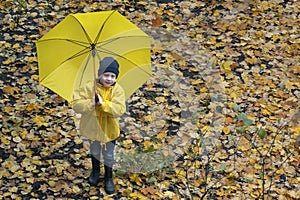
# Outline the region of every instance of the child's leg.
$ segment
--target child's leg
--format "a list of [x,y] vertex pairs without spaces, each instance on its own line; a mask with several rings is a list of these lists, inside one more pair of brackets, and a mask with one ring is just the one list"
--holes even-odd
[[90,141],[90,151],[92,156],[100,161],[101,147],[99,141]]
[[92,164],[92,171],[89,178],[89,183],[94,186],[95,186],[99,183],[100,179],[100,156],[101,150],[100,143],[97,141],[92,142],[91,140],[90,145],[91,158]]
[[114,157],[115,141],[107,143],[106,144],[105,148],[102,149],[102,151],[104,159],[105,177],[105,189],[106,193],[111,194],[115,192],[115,187],[112,176],[112,167],[114,163]]
[[114,163],[114,153],[115,145],[115,141],[111,141],[113,142],[109,142],[105,144],[107,146],[103,147],[102,152],[104,161],[104,165],[108,167],[112,168],[112,167]]

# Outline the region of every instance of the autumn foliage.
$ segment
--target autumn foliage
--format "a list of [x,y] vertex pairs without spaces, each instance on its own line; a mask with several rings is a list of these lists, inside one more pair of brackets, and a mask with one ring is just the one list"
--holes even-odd
[[[299,123],[300,73],[300,2],[295,0],[263,0],[161,1],[127,1],[123,0],[107,1],[83,1],[9,0],[0,2],[1,16],[1,31],[0,116],[0,198],[5,199],[282,199],[299,199],[300,129]],[[35,46],[36,41],[70,13],[99,11],[113,9],[117,10],[146,32],[152,37],[152,55],[153,77],[128,100],[128,112],[121,118],[122,136],[118,141],[117,161],[115,171],[116,194],[106,196],[101,182],[98,187],[91,187],[87,181],[91,167],[88,142],[80,136],[77,129],[79,117],[67,102],[48,89],[39,84],[37,57]]]

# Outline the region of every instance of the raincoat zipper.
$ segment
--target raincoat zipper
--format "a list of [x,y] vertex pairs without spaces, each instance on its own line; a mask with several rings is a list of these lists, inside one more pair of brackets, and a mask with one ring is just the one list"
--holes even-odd
[[[103,102],[106,101],[106,97],[108,89],[109,88],[105,88],[104,86],[104,90],[102,100]],[[98,118],[99,127],[100,131],[99,129],[99,133],[101,133],[101,128],[102,120],[101,113],[99,113],[99,120]],[[99,144],[103,147],[102,148],[104,147],[105,152],[106,150],[106,143],[99,142],[101,143]]]

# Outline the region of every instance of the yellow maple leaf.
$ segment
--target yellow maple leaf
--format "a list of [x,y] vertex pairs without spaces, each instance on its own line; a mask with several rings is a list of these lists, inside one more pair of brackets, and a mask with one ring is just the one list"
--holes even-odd
[[148,140],[147,140],[143,142],[143,144],[146,150],[149,149],[149,148],[152,144],[153,143]]
[[238,96],[238,93],[237,93],[234,91],[230,93],[230,96],[235,102]]
[[202,87],[200,90],[201,93],[204,93],[208,91],[209,90],[205,87]]
[[16,49],[20,48],[20,45],[21,44],[17,43],[12,46],[15,50]]
[[37,58],[35,57],[28,57],[27,60],[29,63],[36,62],[37,60]]
[[230,133],[230,129],[227,127],[223,127],[222,130],[226,135]]
[[72,187],[72,191],[75,193],[73,194],[77,194],[81,192],[81,189],[76,185],[75,185]]
[[142,1],[138,1],[137,4],[140,5],[146,6],[148,3],[149,2]]
[[130,197],[134,199],[146,200],[147,198],[141,194],[135,193],[130,193]]
[[12,63],[13,62],[15,61],[11,59],[6,59],[8,60],[3,61],[3,64],[8,65]]
[[56,166],[56,171],[58,175],[62,174],[62,173],[64,169],[64,167],[59,165]]
[[262,109],[262,113],[265,115],[269,115],[272,114],[268,111],[270,110],[264,109]]
[[225,61],[222,65],[222,66],[225,70],[229,70],[230,72],[231,68],[230,65],[230,61]]
[[12,46],[13,45],[7,42],[4,44],[4,47],[8,48]]
[[176,174],[179,176],[185,177],[186,175],[185,171],[180,169],[175,169]]
[[10,140],[8,139],[6,139],[8,138],[4,136],[4,138],[2,135],[1,139],[1,143],[6,145],[10,145]]
[[275,41],[279,39],[280,40],[284,39],[283,38],[283,36],[281,35],[273,35],[272,38],[273,41]]
[[33,184],[35,179],[34,177],[27,177],[26,180],[27,183],[29,183]]
[[190,67],[190,71],[195,73],[199,72],[199,69],[195,67],[192,67],[191,69]]
[[155,98],[156,102],[161,103],[165,102],[165,97],[157,97]]
[[37,75],[32,75],[31,78],[31,80],[38,80],[39,76]]
[[294,126],[294,130],[297,135],[300,134],[300,126],[296,126],[295,128]]
[[180,118],[177,116],[174,118],[172,118],[172,121],[175,122],[179,123],[180,122]]
[[50,187],[55,187],[56,183],[56,182],[52,180],[51,179],[48,183]]
[[130,181],[135,183],[140,186],[144,185],[142,183],[142,182],[141,178],[136,174],[135,174],[130,177]]
[[33,118],[33,122],[39,126],[43,126],[42,125],[46,126],[49,125],[45,122],[45,118],[41,116],[38,115]]
[[194,80],[190,83],[193,85],[198,85],[203,82],[202,80],[198,79],[196,80]]
[[213,129],[209,126],[205,126],[201,129],[203,132],[207,132],[212,130]]
[[10,188],[9,191],[13,193],[16,193],[18,191],[18,187],[14,186]]
[[129,148],[133,143],[131,139],[129,139],[124,141],[123,142],[122,144],[126,147]]
[[239,176],[240,175],[236,172],[231,172],[227,177],[227,178],[232,179],[238,178]]
[[151,122],[152,120],[152,116],[150,115],[148,115],[144,117],[144,120],[147,122]]
[[24,47],[24,51],[30,53],[32,50],[32,46],[28,45],[25,45]]
[[267,126],[266,129],[270,131],[272,133],[276,133],[278,130],[279,129],[273,126]]
[[81,144],[83,142],[81,138],[80,137],[76,137],[74,141],[75,144]]
[[167,137],[167,133],[165,131],[161,131],[161,132],[157,134],[157,138],[159,139],[163,139]]
[[260,30],[258,30],[258,32],[257,30],[255,34],[260,37],[264,36],[263,35],[263,32]]

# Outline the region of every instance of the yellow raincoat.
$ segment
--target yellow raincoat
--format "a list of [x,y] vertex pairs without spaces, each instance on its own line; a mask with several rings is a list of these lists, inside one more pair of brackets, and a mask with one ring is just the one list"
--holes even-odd
[[97,88],[98,94],[100,94],[103,100],[103,104],[101,105],[92,106],[92,99],[95,94],[94,89],[94,83],[91,81],[83,88],[79,90],[75,91],[73,99],[73,108],[76,113],[81,113],[80,127],[80,134],[89,139],[99,141],[102,143],[106,143],[114,140],[119,137],[120,132],[119,125],[119,118],[126,110],[125,99],[125,95],[124,91],[121,86],[116,83],[114,86],[106,87],[100,84],[97,84]]

